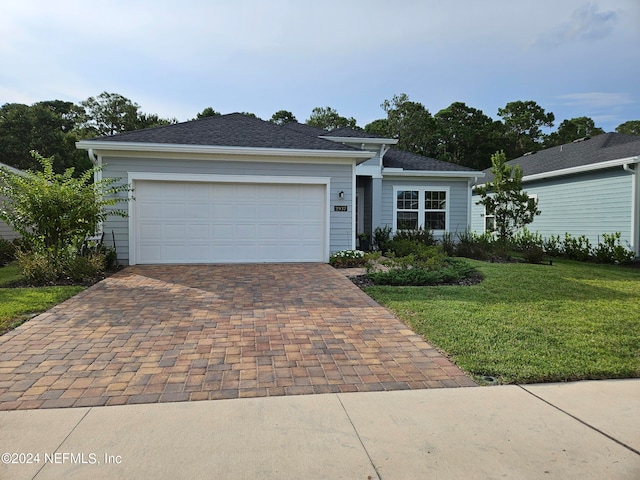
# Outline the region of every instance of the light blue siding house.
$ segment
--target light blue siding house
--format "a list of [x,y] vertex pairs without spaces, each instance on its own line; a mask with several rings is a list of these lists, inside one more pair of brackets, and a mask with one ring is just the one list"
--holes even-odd
[[[539,233],[544,237],[569,233],[574,236],[586,235],[592,244],[597,244],[603,233],[621,232],[623,244],[640,256],[640,186],[638,181],[640,157],[640,137],[614,133],[607,133],[523,156],[507,163],[512,165],[519,164],[523,171],[523,189],[532,197],[537,199],[541,213],[528,227],[530,231]],[[479,197],[474,194],[471,226],[473,231],[482,233],[490,229],[492,219],[477,202]],[[487,180],[491,179],[491,174],[487,169]]]
[[86,150],[94,163],[103,166],[100,176],[114,178],[133,187],[132,201],[128,202],[128,218],[112,217],[103,226],[108,238],[114,238],[119,261],[126,264],[282,262],[327,262],[333,252],[356,248],[358,233],[371,233],[379,226],[390,225],[392,229],[430,227],[437,235],[469,229],[471,217],[471,186],[483,173],[390,148],[398,142],[349,129],[338,129],[330,132],[297,123],[280,126],[240,114],[231,114],[78,142],[77,147]]

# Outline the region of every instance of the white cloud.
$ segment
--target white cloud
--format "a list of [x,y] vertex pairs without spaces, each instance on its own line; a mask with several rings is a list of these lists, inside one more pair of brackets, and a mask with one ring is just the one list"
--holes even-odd
[[538,45],[552,47],[583,40],[592,41],[599,40],[608,36],[613,32],[618,20],[619,16],[617,12],[612,10],[601,12],[595,3],[589,3],[574,10],[569,21],[562,23],[543,32],[534,40],[533,44]]
[[632,104],[636,102],[631,94],[625,93],[588,92],[583,93],[575,93],[562,95],[555,97],[558,99],[566,106],[579,107],[602,108],[615,107]]

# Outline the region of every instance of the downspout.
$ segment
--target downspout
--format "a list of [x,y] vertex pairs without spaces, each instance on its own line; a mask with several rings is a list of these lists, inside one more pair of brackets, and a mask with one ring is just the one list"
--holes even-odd
[[[640,183],[638,180],[638,165],[640,162],[640,156],[636,156],[632,161],[623,165],[623,170],[631,174],[632,176],[632,193],[631,216],[631,241],[633,250],[637,258],[640,257],[640,187]],[[632,167],[633,164],[636,167]]]
[[473,179],[469,178],[468,183],[467,193],[468,197],[467,204],[467,227],[466,229],[469,233],[472,229],[472,216],[473,196],[472,194],[473,188],[477,183],[479,177],[474,177]]
[[[90,159],[93,165],[96,170],[94,170],[94,185],[102,180],[102,157],[95,154],[93,149],[89,148],[87,152]],[[104,226],[102,222],[100,222],[97,227],[97,234],[102,234],[104,230],[103,228]]]

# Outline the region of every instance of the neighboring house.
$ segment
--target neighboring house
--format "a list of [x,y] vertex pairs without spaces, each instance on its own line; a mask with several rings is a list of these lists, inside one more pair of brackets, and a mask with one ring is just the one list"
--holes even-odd
[[[8,240],[12,240],[20,236],[13,230],[13,228],[6,224],[4,221],[0,220],[0,238]],[[21,171],[7,165],[0,163],[0,167],[8,170],[14,173],[21,174]],[[0,205],[4,202],[5,198],[0,196]]]
[[371,233],[379,226],[411,228],[428,225],[437,233],[464,231],[470,227],[471,186],[483,173],[390,148],[397,140],[384,139],[349,129],[339,129],[329,132],[298,123],[280,126],[240,114],[230,114],[77,142],[77,147],[87,150],[92,161],[103,166],[101,176],[118,178],[134,187],[128,218],[110,217],[103,226],[107,233],[114,232],[119,261],[132,264],[178,263],[303,262],[327,262],[331,253],[356,247],[356,233]]
[[[511,165],[519,164],[523,171],[523,189],[532,197],[538,199],[538,207],[541,212],[528,227],[530,231],[539,233],[546,238],[558,234],[563,238],[566,232],[574,236],[585,235],[594,246],[602,239],[602,234],[620,232],[625,246],[640,256],[640,188],[638,177],[640,158],[640,137],[614,133],[607,133],[523,156],[507,163]],[[472,222],[472,230],[481,233],[491,229],[492,217],[485,212],[483,206],[476,204],[480,197],[474,194]],[[493,177],[486,169],[487,181]]]

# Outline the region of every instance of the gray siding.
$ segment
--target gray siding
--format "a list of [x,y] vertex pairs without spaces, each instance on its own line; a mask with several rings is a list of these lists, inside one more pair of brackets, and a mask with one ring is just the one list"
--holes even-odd
[[[537,232],[544,237],[569,233],[574,236],[586,235],[592,244],[596,244],[603,233],[621,232],[623,244],[631,243],[632,176],[621,168],[617,168],[526,183],[522,187],[528,194],[537,196],[539,209],[541,213],[528,228],[531,232]],[[474,204],[480,197],[473,195],[472,229],[481,234],[484,230],[484,215],[483,207]]]
[[[14,230],[11,227],[1,220],[0,221],[0,238],[2,238],[6,240],[12,240],[18,236]],[[0,203],[2,203],[2,198],[0,198]]]
[[419,178],[412,179],[402,178],[393,178],[385,177],[383,181],[382,194],[382,225],[388,225],[394,227],[393,222],[393,211],[395,203],[393,196],[393,192],[394,186],[445,187],[449,188],[448,208],[449,210],[449,223],[446,230],[450,233],[461,233],[468,229],[468,194],[469,188],[467,179],[462,180],[442,179],[435,178],[431,179]]
[[[354,235],[352,229],[352,184],[353,166],[346,164],[296,163],[222,160],[185,160],[161,158],[115,157],[103,157],[103,178],[120,178],[123,184],[127,182],[128,172],[142,172],[188,174],[199,174],[288,176],[331,177],[329,202],[330,216],[330,253],[352,248]],[[118,260],[127,265],[129,258],[128,219],[112,216],[106,221],[104,227],[106,244],[111,245],[112,231],[114,231]],[[334,212],[334,205],[348,205],[348,212]],[[340,190],[344,192],[344,201],[338,198]],[[122,202],[117,208],[127,208]]]

